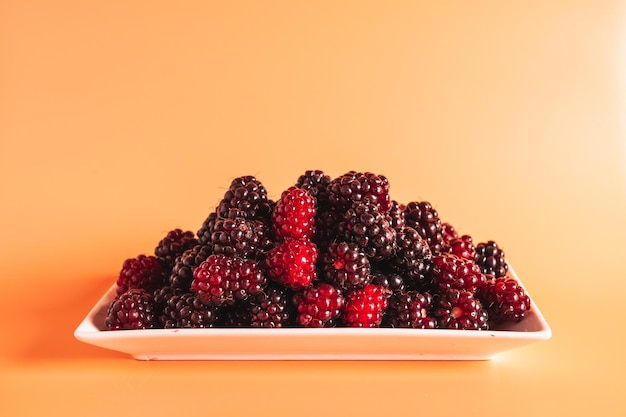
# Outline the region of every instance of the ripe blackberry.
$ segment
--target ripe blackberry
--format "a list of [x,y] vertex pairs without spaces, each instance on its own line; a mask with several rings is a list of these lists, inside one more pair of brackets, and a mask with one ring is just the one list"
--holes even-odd
[[213,232],[215,224],[218,218],[217,212],[214,211],[209,214],[202,224],[200,228],[197,232],[198,243],[204,245],[210,244],[211,240],[211,236]]
[[406,291],[394,294],[389,297],[389,306],[383,318],[382,327],[406,328],[425,329],[434,329],[436,326],[436,319],[428,314],[432,304],[432,296],[428,293],[422,293],[415,291]]
[[309,194],[317,200],[318,207],[326,207],[328,204],[328,186],[331,181],[331,177],[320,170],[308,170],[298,178],[296,182],[296,187],[303,189],[309,192]]
[[149,329],[155,327],[155,316],[153,310],[153,301],[150,293],[142,289],[133,288],[124,293],[117,296],[108,307],[105,323],[107,330],[120,330]]
[[382,215],[376,206],[365,202],[355,202],[351,208],[347,210],[343,221],[338,226],[339,235],[345,240],[356,244],[361,247],[367,256],[374,261],[380,261],[393,255],[395,248],[396,231],[390,224],[384,215]]
[[144,289],[150,292],[164,284],[166,276],[163,271],[163,267],[156,256],[150,255],[144,255],[142,254],[134,258],[125,259],[116,282],[117,286],[116,292],[118,296],[126,292],[130,289],[137,288]]
[[230,328],[248,328],[252,326],[252,316],[250,312],[250,305],[245,302],[237,302],[236,304],[220,307],[219,319],[215,327]]
[[427,241],[421,237],[417,231],[411,227],[408,226],[401,229],[396,229],[396,237],[395,242],[396,250],[394,254],[386,261],[393,271],[403,276],[406,282],[413,288],[425,288],[430,280],[430,274],[432,255]]
[[267,283],[264,273],[254,260],[237,257],[230,257],[223,254],[212,254],[195,269],[193,273],[194,278],[191,285],[191,290],[199,295],[201,300],[206,304],[218,306],[234,304],[238,300],[246,300],[250,295],[260,293]]
[[388,302],[385,289],[381,286],[373,284],[369,284],[363,288],[352,290],[346,293],[345,298],[344,310],[342,315],[343,323],[349,327],[380,327],[383,319],[383,315],[388,306]]
[[319,207],[315,217],[315,234],[312,240],[314,241],[320,251],[324,250],[334,241],[338,239],[338,226],[342,219],[343,214],[332,207]]
[[310,286],[317,277],[316,265],[318,257],[318,251],[316,245],[311,241],[304,239],[289,239],[278,244],[274,248],[270,250],[265,259],[265,264],[269,277],[273,280],[293,290],[298,290]]
[[271,229],[265,222],[258,220],[251,220],[241,217],[236,217],[232,218],[218,218],[215,223],[211,237],[210,244],[214,253],[219,254],[224,254],[228,256],[236,256],[253,259],[258,257],[273,245],[273,238],[271,233]]
[[449,253],[442,253],[432,258],[432,275],[433,283],[440,292],[444,292],[450,289],[462,290],[475,293],[483,287],[485,283],[485,276],[474,262]]
[[152,295],[153,303],[153,309],[156,321],[155,328],[157,325],[162,328],[163,326],[160,320],[168,300],[175,295],[179,295],[183,294],[189,291],[185,291],[180,288],[177,288],[170,285],[165,285],[160,287],[153,291]]
[[371,268],[369,259],[359,246],[353,243],[341,242],[335,242],[330,244],[326,251],[321,254],[318,262],[320,273],[320,278],[329,283],[341,289],[361,288],[371,282]]
[[344,304],[344,298],[340,290],[327,283],[321,283],[316,286],[306,288],[294,295],[293,300],[297,310],[297,322],[300,326],[307,327],[334,327],[336,321],[339,317],[342,311]]
[[269,285],[264,291],[254,296],[250,297],[250,318],[252,327],[271,328],[290,327],[295,321],[295,310],[291,302],[291,293],[285,288],[278,285]]
[[185,251],[198,243],[198,241],[193,231],[184,231],[178,228],[170,231],[165,236],[158,244],[154,251],[155,255],[162,263],[166,271],[171,270],[177,257]]
[[315,217],[317,208],[317,204],[315,198],[311,196],[307,190],[301,189],[293,186],[282,192],[281,197],[277,202],[272,214],[272,223],[275,236],[277,240],[282,240],[290,238],[295,239],[311,239],[315,233]]
[[267,191],[261,182],[253,176],[247,175],[233,179],[228,189],[225,193],[217,208],[217,216],[225,218],[232,215],[231,209],[235,209],[237,215],[249,219],[260,219],[269,220],[270,210],[270,202],[267,195]]
[[212,247],[208,245],[197,244],[184,252],[176,260],[169,278],[169,282],[172,287],[179,288],[189,292],[193,276],[193,270],[210,255],[212,254]]
[[214,306],[210,306],[203,303],[197,294],[189,293],[174,295],[168,299],[165,306],[162,314],[160,320],[164,328],[205,328],[214,327],[217,321],[218,313],[218,308]]
[[479,293],[479,297],[489,314],[490,321],[496,324],[504,322],[519,322],[524,318],[531,306],[531,301],[524,289],[516,279],[508,277],[499,277],[488,280],[484,290]]
[[377,207],[382,214],[388,213],[391,207],[391,201],[389,193],[390,184],[387,178],[383,175],[379,175],[369,172],[362,172],[350,171],[332,180],[328,186],[329,198],[329,203],[341,211],[348,210],[354,202],[368,201]]
[[425,201],[419,202],[413,202],[407,203],[405,210],[405,217],[406,225],[414,228],[423,238],[427,240],[433,255],[438,254],[442,249],[445,243],[443,232],[443,227],[437,211],[432,206],[429,202]]
[[474,330],[488,330],[488,313],[483,307],[479,299],[475,298],[473,293],[466,291],[450,289],[435,296],[433,305],[432,314],[436,319],[438,328],[447,329]]
[[406,226],[405,213],[404,214],[405,206],[399,203],[395,200],[391,200],[391,206],[390,210],[388,214],[388,220],[391,226],[396,230],[404,228]]
[[506,276],[508,272],[509,266],[504,252],[495,241],[490,240],[488,241],[479,243],[476,247],[476,255],[475,262],[481,269],[484,274],[489,274],[493,275],[497,278]]

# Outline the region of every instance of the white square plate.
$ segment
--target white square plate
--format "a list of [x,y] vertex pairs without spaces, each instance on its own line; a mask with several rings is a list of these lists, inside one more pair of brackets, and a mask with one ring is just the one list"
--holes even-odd
[[[74,332],[75,337],[82,342],[108,349],[126,353],[140,360],[488,360],[500,353],[532,343],[549,339],[552,331],[531,296],[532,308],[521,322],[500,327],[496,330],[472,331],[436,329],[430,330],[382,328],[367,329],[342,327],[317,329],[297,328],[259,329],[255,328],[158,329],[106,331],[104,323],[108,306],[115,296],[114,284],[92,309]],[[510,270],[511,275],[516,278],[515,272]]]

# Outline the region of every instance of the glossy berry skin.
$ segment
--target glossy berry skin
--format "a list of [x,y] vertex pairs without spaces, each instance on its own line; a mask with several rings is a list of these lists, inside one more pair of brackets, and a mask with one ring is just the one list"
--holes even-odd
[[294,295],[293,300],[297,310],[297,324],[304,327],[333,327],[341,314],[344,304],[344,298],[341,291],[330,284],[326,283],[320,283],[317,286],[306,288]]
[[107,330],[126,330],[149,329],[155,327],[155,317],[153,309],[153,302],[151,294],[142,289],[131,289],[126,292],[116,297],[113,302],[109,305],[105,322]]
[[479,243],[476,247],[476,255],[475,262],[481,269],[483,273],[493,275],[497,278],[506,276],[509,268],[504,252],[495,241],[490,240],[488,241]]
[[197,244],[198,242],[194,232],[190,231],[184,231],[181,229],[175,229],[168,232],[164,238],[159,242],[154,252],[156,257],[161,261],[164,266],[164,269],[171,270],[177,257],[181,255],[186,250],[191,248]]
[[379,175],[369,172],[364,172],[350,171],[332,180],[328,187],[329,197],[329,201],[331,205],[341,211],[344,211],[350,208],[354,202],[367,202],[376,206],[381,213],[385,214],[389,212],[391,208],[391,201],[389,193],[390,184],[387,178],[383,175]]
[[163,285],[165,281],[166,277],[161,263],[156,256],[143,254],[133,258],[126,259],[123,264],[116,282],[117,286],[116,293],[119,295],[124,293],[131,289],[137,288],[146,290],[150,292]]
[[463,290],[471,293],[475,293],[483,287],[485,283],[485,276],[474,262],[449,253],[441,253],[433,258],[432,263],[432,274],[433,283],[439,292],[445,292],[449,289]]
[[434,329],[436,326],[436,320],[429,313],[432,302],[432,296],[428,293],[422,293],[415,291],[404,291],[393,294],[389,299],[389,305],[383,319],[383,327],[426,329]]
[[334,242],[329,245],[327,250],[321,255],[319,260],[320,278],[325,281],[341,289],[361,288],[371,282],[371,267],[369,259],[363,251],[355,243],[341,242]]
[[231,257],[221,254],[212,254],[194,270],[191,290],[199,295],[200,299],[206,304],[217,306],[234,304],[237,300],[245,300],[251,295],[261,292],[268,282],[262,270],[254,260],[237,257]]
[[388,306],[388,301],[384,287],[373,284],[369,284],[363,288],[352,290],[346,293],[344,310],[342,315],[343,323],[349,327],[364,327],[369,328],[380,327],[383,319],[383,315]]
[[289,239],[280,243],[269,251],[265,259],[265,266],[269,276],[272,280],[283,285],[292,290],[299,290],[311,286],[317,277],[317,272],[316,265],[318,257],[318,252],[317,247],[312,241],[305,239]]
[[437,295],[433,307],[432,313],[437,321],[437,328],[446,329],[469,330],[488,330],[488,314],[480,302],[471,292],[451,289]]
[[531,301],[525,290],[516,279],[507,277],[488,279],[486,287],[479,294],[480,299],[487,310],[491,321],[495,324],[499,324],[505,322],[519,322],[524,318],[531,307]]
[[163,328],[207,328],[214,327],[218,318],[218,310],[216,307],[207,305],[201,301],[200,297],[196,294],[190,293],[183,293],[185,294],[175,295],[168,299],[160,317],[160,321]]
[[272,216],[273,231],[277,240],[294,239],[312,239],[315,233],[315,217],[317,209],[316,199],[310,195],[308,191],[293,186],[282,192],[281,197],[276,203]]

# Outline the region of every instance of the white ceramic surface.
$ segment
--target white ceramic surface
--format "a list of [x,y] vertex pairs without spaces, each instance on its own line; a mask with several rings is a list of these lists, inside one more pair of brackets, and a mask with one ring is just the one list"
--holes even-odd
[[367,329],[351,328],[330,328],[318,329],[296,328],[264,329],[219,328],[201,329],[157,329],[106,331],[104,324],[107,307],[116,295],[114,284],[91,310],[75,331],[74,335],[80,341],[104,348],[126,353],[139,360],[488,360],[500,353],[532,343],[549,339],[551,335],[551,329],[533,300],[531,312],[521,322],[501,327],[497,330],[480,331],[400,329],[384,328]]

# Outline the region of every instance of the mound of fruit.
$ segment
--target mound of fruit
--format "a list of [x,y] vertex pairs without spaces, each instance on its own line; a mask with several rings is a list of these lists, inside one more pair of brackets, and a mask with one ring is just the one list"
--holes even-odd
[[485,330],[501,323],[522,321],[530,307],[530,298],[511,274],[503,250],[493,241],[475,243],[470,235],[459,236],[453,225],[442,220],[428,201],[399,202],[391,198],[389,180],[383,175],[353,170],[333,179],[318,169],[304,173],[273,202],[263,184],[252,175],[235,178],[219,203],[195,232],[173,229],[157,244],[153,254],[143,254],[124,261],[117,282],[117,294],[107,309],[106,330],[169,328],[252,327],[383,327],[433,329]]

